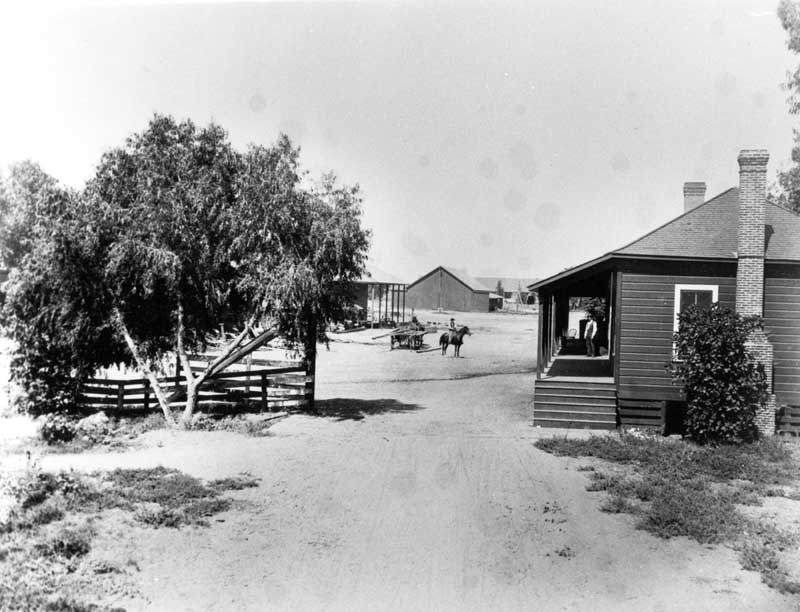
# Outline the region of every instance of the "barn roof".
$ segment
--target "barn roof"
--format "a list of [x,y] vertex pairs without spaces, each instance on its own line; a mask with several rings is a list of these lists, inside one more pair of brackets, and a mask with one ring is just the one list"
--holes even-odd
[[471,276],[464,270],[457,269],[441,266],[443,270],[444,270],[464,284],[473,291],[478,292],[490,292],[490,289],[478,280]]
[[464,271],[463,270],[442,266],[437,266],[437,267],[423,275],[409,285],[411,287],[417,284],[436,272],[441,269],[442,270],[463,284],[469,289],[474,292],[483,293],[489,293],[490,289]]
[[[532,290],[616,257],[669,258],[692,259],[720,259],[735,260],[737,256],[739,199],[739,188],[733,187],[628,244],[599,257],[532,284],[528,288]],[[771,261],[800,262],[800,215],[768,202],[765,209],[765,258]]]

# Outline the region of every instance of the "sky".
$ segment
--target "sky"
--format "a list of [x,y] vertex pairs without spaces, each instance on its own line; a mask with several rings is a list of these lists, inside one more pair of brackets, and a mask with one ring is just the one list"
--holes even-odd
[[787,51],[774,0],[610,1],[444,2],[190,3],[112,2],[13,3],[0,0],[0,166],[31,158],[67,186],[79,187],[92,175],[102,153],[144,128],[154,113],[165,113],[203,125],[213,120],[227,130],[235,147],[273,143],[283,131],[301,146],[301,163],[314,177],[332,169],[343,182],[362,186],[365,225],[372,230],[371,263],[409,283],[441,264],[464,270],[475,276],[543,278],[624,245],[683,212],[683,182],[706,181],[708,198],[738,183],[737,153],[744,148],[766,148],[770,153],[770,179],[789,162],[793,130],[799,119],[789,116],[782,82],[800,60]]

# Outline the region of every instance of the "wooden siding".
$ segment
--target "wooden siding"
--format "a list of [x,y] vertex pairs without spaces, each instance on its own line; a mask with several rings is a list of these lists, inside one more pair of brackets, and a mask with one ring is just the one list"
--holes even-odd
[[800,406],[800,278],[766,278],[765,283],[765,297],[764,316],[766,333],[774,348],[774,390],[779,405],[783,404]]
[[620,324],[619,364],[617,373],[618,397],[625,399],[648,400],[680,400],[680,388],[674,385],[665,366],[672,358],[672,339],[674,320],[674,291],[677,284],[719,285],[719,302],[733,308],[735,301],[735,277],[686,276],[622,273],[619,310]]
[[438,270],[414,284],[408,287],[406,297],[407,306],[416,309],[434,310],[440,307],[447,311],[478,312],[489,312],[489,296],[487,292],[474,292],[460,281],[444,270]]

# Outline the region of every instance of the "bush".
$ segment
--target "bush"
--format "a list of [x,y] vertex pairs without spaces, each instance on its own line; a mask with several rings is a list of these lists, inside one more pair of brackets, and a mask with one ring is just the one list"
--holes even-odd
[[36,550],[44,557],[60,557],[66,559],[71,559],[85,555],[89,552],[93,535],[92,531],[88,526],[78,527],[65,526],[53,533],[48,535],[35,545]]
[[68,442],[75,438],[77,431],[75,421],[66,413],[60,412],[44,416],[40,432],[42,439],[48,444],[52,444]]
[[682,384],[688,406],[685,421],[686,434],[700,444],[725,442],[738,443],[755,440],[758,435],[755,420],[757,408],[765,398],[767,387],[763,366],[755,362],[746,349],[745,343],[750,333],[762,328],[761,317],[744,317],[727,308],[714,304],[708,310],[690,307],[679,315],[679,330],[674,336],[678,359],[669,365],[673,379]]

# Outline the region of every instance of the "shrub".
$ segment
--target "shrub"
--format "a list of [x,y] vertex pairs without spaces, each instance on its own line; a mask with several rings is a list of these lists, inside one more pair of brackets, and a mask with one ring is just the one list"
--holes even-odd
[[83,556],[89,552],[93,535],[92,530],[87,526],[77,527],[69,526],[65,526],[60,529],[48,535],[35,545],[36,550],[44,557],[60,557],[66,559],[72,559],[76,557]]
[[699,443],[742,442],[755,440],[758,434],[755,422],[756,408],[764,400],[767,387],[763,366],[756,363],[748,353],[745,344],[750,333],[762,328],[760,317],[745,317],[715,303],[708,309],[690,307],[679,315],[679,328],[674,338],[679,359],[669,365],[673,379],[682,384],[688,406],[685,421],[686,434]]
[[53,444],[72,441],[75,438],[77,430],[74,420],[65,412],[59,412],[44,416],[40,431],[40,435],[47,444]]

